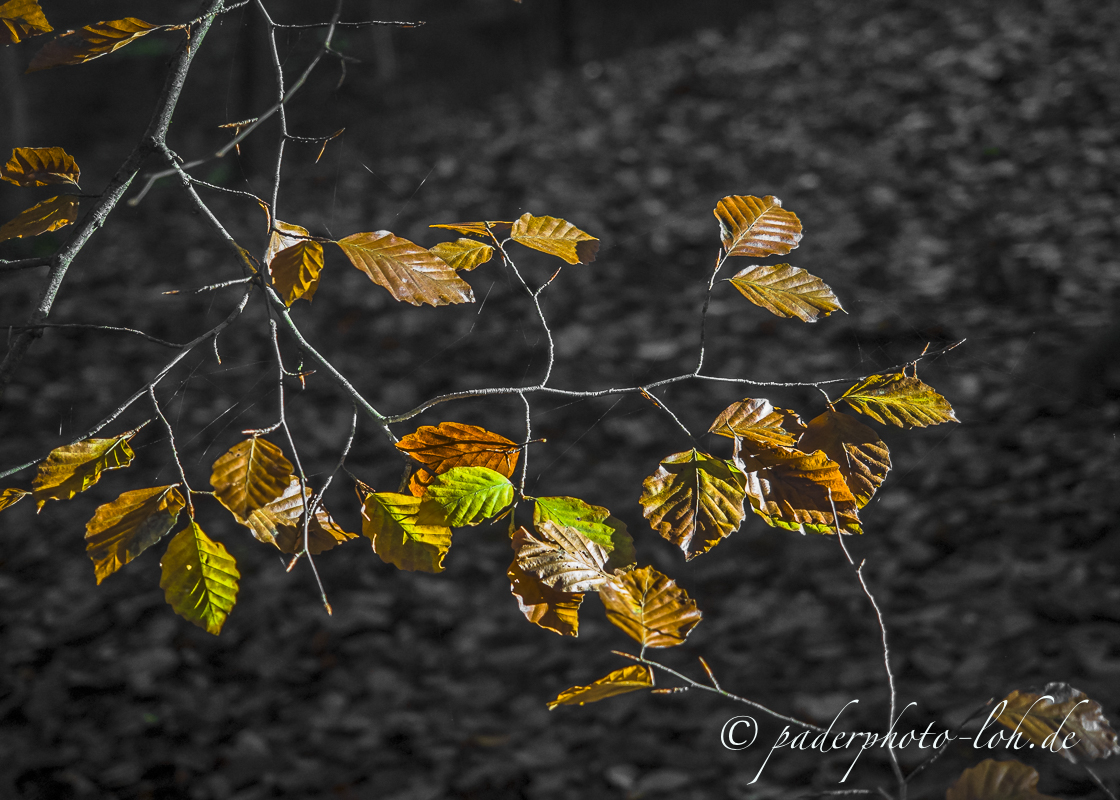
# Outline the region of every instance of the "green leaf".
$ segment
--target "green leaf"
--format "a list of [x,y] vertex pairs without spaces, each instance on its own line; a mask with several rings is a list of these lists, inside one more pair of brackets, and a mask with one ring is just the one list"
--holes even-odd
[[294,469],[279,447],[260,437],[252,437],[237,444],[214,462],[210,482],[217,498],[239,521],[247,520],[252,511],[262,508],[283,495],[289,486]]
[[214,635],[219,634],[226,619],[236,602],[240,575],[235,560],[221,543],[211,540],[192,519],[186,527],[173,537],[161,562],[162,572],[160,586],[165,591],[165,599],[177,614]]
[[549,711],[561,705],[582,705],[653,686],[652,669],[643,665],[633,665],[614,671],[588,686],[575,686],[560,693],[556,699],[548,704]]
[[600,598],[604,605],[608,619],[645,647],[663,648],[683,644],[686,637],[701,619],[701,613],[692,599],[668,577],[649,566],[628,572],[600,588]]
[[514,500],[514,488],[508,477],[497,471],[483,467],[455,467],[435,477],[424,495],[443,509],[449,526],[455,527],[476,525],[498,514]]
[[834,293],[822,280],[802,269],[786,264],[771,265],[753,265],[742,270],[729,280],[735,288],[753,303],[782,318],[798,318],[805,322],[814,322],[842,308]]
[[848,415],[829,410],[810,421],[807,430],[798,442],[798,449],[808,454],[821,449],[837,466],[860,509],[868,503],[884,480],[891,467],[889,450],[874,430]]
[[373,550],[382,560],[403,570],[436,573],[443,571],[443,561],[451,545],[452,532],[440,507],[431,501],[408,494],[381,492],[367,495],[362,508],[363,522],[363,534],[371,540]]
[[47,500],[67,500],[98,482],[103,471],[129,466],[134,456],[128,441],[137,433],[136,429],[113,439],[89,439],[78,443],[57,448],[41,463],[33,485],[33,494],[40,511]]
[[575,497],[552,497],[534,498],[534,526],[538,528],[545,521],[576,529],[590,540],[606,548],[611,553],[606,566],[607,571],[633,564],[637,559],[632,537],[629,533],[625,522],[613,516],[607,508],[589,504]]
[[899,373],[885,375],[875,375],[865,379],[848,390],[839,400],[847,403],[856,410],[883,424],[889,423],[901,427],[911,426],[922,427],[948,422],[959,422],[949,402],[931,387],[916,378]]
[[86,550],[94,565],[98,584],[138,556],[165,536],[175,524],[186,502],[176,486],[171,485],[124,492],[113,502],[99,506],[94,515],[86,525]]

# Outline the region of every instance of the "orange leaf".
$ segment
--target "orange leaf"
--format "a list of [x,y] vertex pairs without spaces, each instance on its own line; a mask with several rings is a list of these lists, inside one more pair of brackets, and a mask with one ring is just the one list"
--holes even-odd
[[608,619],[645,647],[659,648],[684,644],[685,638],[701,619],[701,613],[686,592],[665,575],[649,566],[632,570],[600,588],[600,597],[604,605]]
[[422,426],[396,443],[397,447],[425,466],[412,475],[409,488],[416,497],[422,495],[435,476],[459,466],[482,466],[496,471],[508,478],[513,477],[521,447],[509,439],[476,426],[453,422],[444,422],[436,426]]
[[868,503],[884,480],[891,467],[888,447],[878,436],[875,431],[849,415],[829,410],[813,419],[796,446],[803,452],[811,453],[819,449],[838,465],[841,474],[860,508]]
[[24,38],[43,34],[53,30],[46,18],[37,0],[10,0],[0,5],[0,45],[16,44]]
[[802,235],[802,226],[796,215],[782,208],[780,200],[772,195],[761,198],[750,196],[727,196],[720,200],[713,212],[720,224],[721,238],[728,255],[760,258],[775,254],[784,255],[797,247]]
[[722,412],[711,425],[709,432],[732,438],[738,438],[743,442],[747,453],[784,447],[789,447],[795,445],[796,437],[783,426],[787,413],[774,408],[767,399],[746,398],[731,405]]
[[105,55],[127,45],[138,38],[165,26],[153,25],[136,18],[130,17],[119,20],[103,21],[75,30],[66,31],[44,46],[33,58],[27,70],[28,73],[63,65],[76,65]]
[[842,529],[854,533],[863,533],[858,518],[856,501],[843,478],[838,465],[820,450],[810,454],[791,449],[760,453],[743,460],[746,477],[745,491],[752,510],[764,519],[769,525],[799,531],[807,530],[826,534],[836,532],[832,509],[835,505]]
[[474,295],[469,284],[458,277],[452,267],[426,249],[386,231],[369,233],[356,233],[336,242],[354,266],[367,274],[372,281],[385,288],[399,301],[417,305],[424,303],[435,306],[457,303],[474,302]]
[[73,223],[77,220],[78,198],[72,195],[60,195],[42,202],[22,212],[13,219],[0,227],[0,242],[15,238],[30,237],[61,228]]

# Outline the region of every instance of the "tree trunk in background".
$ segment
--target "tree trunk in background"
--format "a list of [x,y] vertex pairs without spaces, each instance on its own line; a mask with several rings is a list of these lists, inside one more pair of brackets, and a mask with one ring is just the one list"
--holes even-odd
[[32,146],[28,139],[30,122],[25,82],[17,79],[22,70],[19,58],[14,48],[7,47],[3,49],[3,60],[0,66],[0,74],[4,75],[2,104],[7,111],[8,124],[3,134],[12,147]]

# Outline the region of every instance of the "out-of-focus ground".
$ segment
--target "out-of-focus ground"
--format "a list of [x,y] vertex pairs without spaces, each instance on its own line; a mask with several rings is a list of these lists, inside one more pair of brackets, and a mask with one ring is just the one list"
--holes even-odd
[[[428,223],[547,214],[566,218],[604,241],[594,265],[565,267],[542,297],[558,346],[553,386],[584,389],[644,383],[692,369],[705,279],[719,244],[711,209],[723,194],[778,195],[805,223],[805,240],[786,260],[826,279],[848,311],[811,325],[771,317],[720,283],[707,328],[709,374],[781,381],[864,376],[961,338],[968,342],[918,370],[953,403],[962,423],[917,431],[883,430],[896,468],[863,516],[867,533],[851,546],[885,615],[907,730],[950,727],[991,697],[1054,680],[1071,682],[1120,720],[1119,332],[1120,5],[1083,0],[1056,2],[699,4],[675,30],[657,13],[632,26],[587,2],[524,4],[374,4],[376,13],[427,17],[425,29],[342,35],[340,49],[367,58],[337,91],[337,64],[315,77],[290,111],[295,133],[347,132],[314,164],[317,147],[291,145],[277,216],[332,237],[385,228],[429,246],[443,238]],[[200,506],[200,523],[239,559],[241,598],[218,639],[174,616],[159,591],[158,546],[97,588],[82,540],[84,520],[123,490],[178,480],[156,424],[136,438],[138,461],[69,503],[19,504],[0,517],[0,795],[24,798],[766,798],[892,783],[882,752],[865,753],[844,785],[838,783],[855,753],[776,753],[751,785],[781,725],[718,697],[632,695],[581,708],[544,709],[557,692],[626,664],[609,650],[633,648],[589,598],[577,640],[528,625],[508,591],[505,527],[459,531],[442,576],[402,573],[380,562],[363,538],[317,559],[335,614],[325,615],[309,570],[292,571],[216,506]],[[848,730],[885,730],[887,696],[876,620],[834,538],[774,531],[755,518],[710,553],[689,563],[650,530],[637,504],[642,478],[689,442],[667,416],[639,397],[560,403],[535,398],[529,494],[573,495],[610,508],[634,533],[640,559],[677,578],[706,614],[685,646],[658,655],[698,679],[703,655],[727,689],[824,725],[849,699]],[[537,380],[545,343],[524,296],[494,262],[469,275],[479,304],[435,309],[399,306],[332,250],[314,303],[294,309],[303,331],[383,412],[399,413],[442,391]],[[236,266],[171,184],[160,184],[137,208],[121,207],[74,264],[51,319],[125,325],[184,342],[228,313],[237,290],[167,297],[160,292],[239,277]],[[34,345],[0,411],[0,468],[32,458],[82,432],[155,373],[171,352],[116,334],[51,332]],[[26,77],[25,144],[65,146],[83,166],[83,189],[95,193],[141,131],[170,45],[152,36],[98,63]],[[206,486],[210,463],[249,429],[274,422],[277,400],[264,311],[258,301],[219,341],[223,363],[201,351],[161,385],[193,486]],[[261,46],[231,14],[205,43],[171,142],[187,159],[221,145],[219,124],[251,117],[273,97],[267,71],[236,57]],[[911,798],[940,798],[961,770],[987,757],[1017,758],[1039,769],[1043,794],[1069,798],[1101,796],[1080,768],[1038,751],[977,750],[959,741],[911,787]],[[305,467],[317,476],[332,468],[349,423],[349,405],[321,374],[288,399]],[[396,428],[458,419],[520,438],[523,408],[509,399],[446,404]],[[695,432],[748,391],[684,382],[659,396]],[[199,169],[200,178],[265,194],[274,130],[233,160]],[[379,490],[395,490],[401,462],[365,419],[348,466]],[[265,219],[253,201],[206,194],[245,247],[263,250]],[[0,324],[20,323],[38,294],[42,274],[30,271],[0,278]],[[763,725],[754,748],[731,753],[718,742],[724,720],[747,712]],[[812,416],[824,407],[815,390],[752,392]],[[346,528],[360,528],[354,493],[338,479],[327,504]],[[2,245],[5,258],[50,252],[62,237]],[[5,220],[39,196],[10,186],[0,192]],[[289,74],[303,68],[314,38],[290,37]],[[519,262],[540,283],[559,263],[526,252]],[[150,415],[141,403],[108,430],[125,430]],[[1115,759],[1093,766],[1115,791],[1120,775]],[[60,4],[58,28],[89,20]],[[118,2],[98,18],[138,12]],[[30,470],[2,484],[27,486]]]

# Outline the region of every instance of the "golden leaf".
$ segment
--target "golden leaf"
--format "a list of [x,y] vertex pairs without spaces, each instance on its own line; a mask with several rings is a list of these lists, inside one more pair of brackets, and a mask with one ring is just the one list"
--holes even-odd
[[53,450],[45,461],[41,463],[33,485],[33,494],[40,511],[48,499],[67,500],[98,482],[102,471],[129,466],[135,455],[128,443],[138,429],[112,439],[88,439],[76,444],[63,446]]
[[835,533],[835,525],[832,510],[834,504],[840,520],[840,529],[854,533],[862,533],[857,513],[858,506],[841,473],[838,465],[820,450],[810,454],[791,449],[783,451],[770,451],[747,457],[743,462],[746,475],[745,490],[751,509],[770,525],[804,532]]
[[[301,226],[276,220],[272,224],[272,230],[270,234],[268,247],[265,254],[265,263],[269,265],[279,252],[295,245],[302,241],[306,241],[305,237],[310,236],[309,230]],[[270,210],[262,206],[268,214]]]
[[797,438],[782,425],[790,414],[796,419],[796,414],[776,409],[765,399],[746,398],[731,405],[722,412],[711,425],[709,432],[728,437],[740,439],[747,453],[784,447],[792,447],[795,443]]
[[[251,512],[247,519],[237,519],[240,523],[248,527],[259,541],[276,546],[281,552],[293,554],[303,549],[303,524],[304,504],[299,491],[300,482],[298,476],[292,475],[288,486],[280,497]],[[313,555],[329,550],[341,543],[358,537],[343,530],[334,522],[325,508],[319,505],[308,527],[308,550]],[[304,495],[310,501],[312,493],[309,487]]]
[[522,569],[515,560],[506,571],[511,583],[511,591],[517,600],[521,611],[530,622],[561,635],[578,636],[578,611],[584,597],[584,593],[560,591],[549,586],[536,576]]
[[993,759],[986,759],[974,767],[965,770],[951,787],[946,791],[946,800],[1057,800],[1039,793],[1036,788],[1039,778],[1038,771],[1017,761],[997,761]]
[[94,564],[96,580],[98,584],[156,543],[171,530],[186,502],[176,486],[170,485],[125,492],[112,502],[99,506],[94,515],[87,523],[85,536],[87,553]]
[[537,537],[523,527],[514,532],[512,543],[515,553],[515,561],[524,571],[537,577],[550,588],[566,592],[582,592],[596,590],[611,578],[604,569],[608,556],[608,551],[573,528],[546,521],[540,524]]
[[80,174],[80,170],[75,160],[60,147],[47,148],[14,148],[11,157],[0,169],[0,179],[22,187],[35,187],[56,184],[71,184],[77,187]]
[[539,251],[556,256],[571,264],[588,264],[594,262],[599,248],[599,240],[574,226],[565,220],[547,216],[537,217],[525,212],[512,226],[511,237],[515,242]]
[[239,521],[247,519],[252,511],[263,507],[280,497],[289,486],[293,470],[292,465],[277,446],[262,438],[254,437],[243,441],[233,447],[214,462],[210,482],[217,498]]
[[356,233],[336,242],[354,266],[366,273],[371,280],[389,291],[396,300],[416,305],[424,303],[435,306],[457,303],[474,302],[474,296],[470,286],[456,275],[452,267],[426,249],[386,231],[369,233]]
[[32,493],[22,489],[11,487],[0,492],[0,512],[18,502],[26,496]]
[[701,613],[692,599],[667,576],[648,566],[626,573],[601,588],[600,594],[608,619],[645,647],[663,648],[683,644],[687,635],[701,619]]
[[429,250],[457,271],[470,271],[487,262],[493,257],[494,247],[471,239],[461,238],[453,242],[439,243]]
[[891,467],[888,448],[875,431],[849,415],[829,410],[810,421],[808,428],[797,444],[798,449],[808,454],[821,449],[837,466],[860,509],[868,503],[884,480]]
[[854,409],[884,424],[888,423],[901,427],[911,426],[922,427],[958,420],[948,401],[931,387],[916,378],[900,373],[885,375],[874,375],[852,387],[838,400],[846,402]]
[[782,208],[780,200],[772,195],[760,199],[753,196],[727,196],[720,200],[713,212],[720,224],[721,238],[728,255],[762,258],[771,255],[784,255],[796,248],[802,237],[802,226],[796,215]]
[[500,239],[506,236],[510,233],[513,223],[506,221],[488,221],[484,222],[474,222],[439,224],[433,224],[428,227],[446,229],[460,233],[479,236],[489,239],[490,235],[487,229]]
[[273,285],[286,306],[291,306],[297,299],[312,300],[318,286],[321,272],[324,265],[324,255],[322,245],[311,240],[301,240],[295,244],[278,252],[270,261],[268,266]]
[[136,18],[130,17],[119,20],[103,21],[75,30],[65,31],[47,44],[35,55],[26,71],[29,73],[62,65],[76,65],[103,56],[129,44],[138,38],[166,26],[153,25]]
[[556,699],[548,704],[549,711],[560,705],[582,705],[653,686],[652,669],[643,665],[633,665],[614,671],[588,686],[575,686],[560,693]]
[[395,446],[425,466],[412,475],[409,488],[414,495],[420,496],[436,476],[454,467],[465,466],[479,466],[494,470],[509,478],[513,477],[521,447],[509,439],[476,426],[453,422],[443,422],[436,426],[422,426],[412,433],[401,438]]
[[42,202],[22,212],[13,219],[0,227],[0,242],[15,238],[30,237],[61,228],[73,223],[77,220],[78,198],[72,195],[60,195]]
[[221,543],[211,540],[192,519],[188,525],[172,539],[161,562],[161,576],[160,587],[165,591],[165,600],[177,614],[214,635],[219,634],[225,621],[236,602],[240,575],[235,560]]
[[441,509],[430,501],[411,495],[388,492],[367,494],[362,508],[363,532],[371,541],[374,552],[386,563],[392,564],[402,570],[436,573],[443,571],[443,561],[451,545],[452,529],[446,525]]
[[819,278],[802,269],[786,264],[771,265],[753,265],[742,270],[729,280],[748,300],[780,317],[787,318],[796,317],[805,322],[814,322],[838,310],[843,310],[831,289]]
[[52,31],[53,29],[47,20],[37,0],[10,0],[0,5],[0,45],[16,44],[23,39]]
[[1046,685],[1040,692],[1014,690],[997,707],[996,720],[1010,729],[1018,731],[1031,743],[1058,753],[1073,764],[1120,754],[1120,744],[1099,703],[1088,698],[1084,693],[1065,683],[1055,682]]

